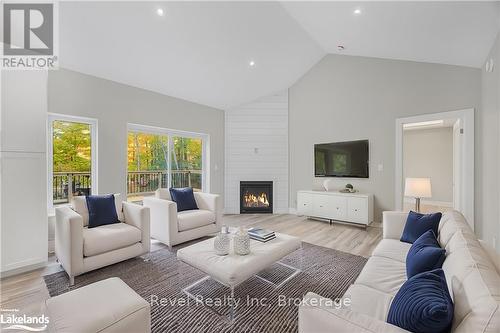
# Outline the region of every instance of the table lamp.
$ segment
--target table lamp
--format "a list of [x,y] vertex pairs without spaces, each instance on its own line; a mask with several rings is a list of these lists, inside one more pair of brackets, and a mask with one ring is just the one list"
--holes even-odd
[[405,183],[405,196],[412,197],[416,198],[415,209],[416,212],[420,212],[420,198],[431,198],[432,196],[431,187],[431,183],[430,178],[406,178]]

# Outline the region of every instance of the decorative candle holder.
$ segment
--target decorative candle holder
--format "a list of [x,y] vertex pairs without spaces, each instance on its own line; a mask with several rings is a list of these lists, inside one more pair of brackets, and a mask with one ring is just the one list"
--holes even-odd
[[239,231],[234,235],[233,242],[234,252],[239,255],[246,255],[250,253],[250,236],[249,236],[247,231],[241,227],[240,227]]
[[229,254],[230,244],[230,237],[228,232],[227,231],[227,227],[223,226],[221,232],[217,234],[215,238],[214,239],[214,249],[216,254],[222,256],[227,255]]

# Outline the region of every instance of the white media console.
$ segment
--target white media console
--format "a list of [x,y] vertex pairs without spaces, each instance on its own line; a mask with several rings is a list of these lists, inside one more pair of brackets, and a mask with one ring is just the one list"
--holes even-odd
[[354,223],[366,226],[373,221],[373,194],[352,193],[348,193],[321,191],[297,191],[297,214],[311,217],[329,219],[331,224],[334,220],[338,221]]

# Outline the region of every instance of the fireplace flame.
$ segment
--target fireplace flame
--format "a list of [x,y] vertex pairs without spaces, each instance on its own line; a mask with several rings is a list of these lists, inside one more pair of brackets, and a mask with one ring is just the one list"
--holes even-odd
[[248,192],[244,194],[244,202],[246,207],[269,207],[269,203],[268,198],[266,193],[261,193],[257,195]]

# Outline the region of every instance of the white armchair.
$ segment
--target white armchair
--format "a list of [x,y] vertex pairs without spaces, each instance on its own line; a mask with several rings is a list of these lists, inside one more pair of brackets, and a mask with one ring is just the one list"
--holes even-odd
[[170,194],[168,189],[158,189],[155,193],[155,197],[145,197],[142,204],[150,209],[151,219],[151,237],[160,241],[170,247],[179,244],[215,233],[220,230],[222,223],[222,204],[219,195],[199,192],[194,192],[195,200],[199,209],[177,212],[177,204],[171,200]]
[[73,208],[67,206],[56,208],[55,239],[55,251],[57,259],[69,276],[70,285],[74,285],[74,277],[89,271],[93,270],[150,252],[150,219],[149,208],[126,202],[121,203],[117,197],[116,202],[118,217],[121,222],[92,228],[88,228],[88,212],[85,197],[74,197]]

